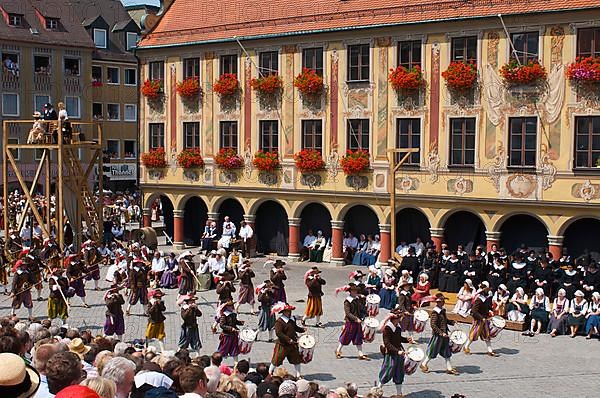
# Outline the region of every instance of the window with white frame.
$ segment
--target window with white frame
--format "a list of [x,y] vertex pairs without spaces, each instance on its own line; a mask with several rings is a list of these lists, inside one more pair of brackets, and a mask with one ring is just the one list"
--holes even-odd
[[15,27],[19,27],[23,26],[23,15],[19,14],[8,13],[8,25],[11,26]]
[[80,98],[78,97],[72,96],[68,96],[66,97],[65,98],[65,104],[67,112],[70,118],[81,118]]
[[107,31],[103,29],[95,29],[94,28],[93,33],[94,42],[97,48],[107,48]]
[[107,142],[106,152],[108,156],[112,159],[116,159],[120,158],[120,140],[110,139]]
[[38,111],[43,114],[43,109],[45,104],[47,103],[51,103],[51,99],[50,96],[46,95],[35,95],[34,98],[34,112]]
[[125,104],[124,107],[124,121],[130,122],[134,122],[137,121],[137,105],[135,104]]
[[111,67],[107,67],[107,83],[110,84],[119,84],[120,82],[120,72],[119,74],[120,69],[119,68]]
[[59,26],[59,19],[55,18],[45,18],[45,25],[47,30],[58,30]]
[[137,141],[133,140],[125,140],[123,141],[124,145],[124,158],[127,159],[134,159],[136,158],[137,146]]
[[120,120],[120,108],[119,104],[107,104],[107,120],[116,121]]
[[92,115],[94,120],[102,120],[104,111],[103,110],[103,104],[101,103],[93,103],[92,106]]
[[133,32],[127,32],[126,35],[126,47],[128,51],[129,51],[136,47],[137,45],[138,38],[138,34]]
[[127,68],[124,70],[125,80],[125,85],[129,85],[133,86],[137,85],[137,69]]
[[2,93],[2,116],[19,116],[20,112],[19,107],[19,95],[16,93]]

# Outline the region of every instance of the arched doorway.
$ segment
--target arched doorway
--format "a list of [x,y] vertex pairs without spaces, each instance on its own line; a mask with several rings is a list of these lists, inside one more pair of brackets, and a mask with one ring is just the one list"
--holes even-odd
[[582,218],[571,223],[564,232],[564,239],[563,246],[568,249],[568,253],[573,259],[583,255],[587,252],[597,261],[600,260],[600,220],[592,218]]
[[239,232],[241,220],[243,222],[244,210],[241,204],[235,199],[230,198],[223,201],[220,205],[218,209],[219,217],[219,223],[218,228],[221,232],[221,228],[224,221],[224,216],[229,216],[231,222],[233,222]]
[[391,242],[397,247],[401,242],[405,242],[408,244],[416,242],[416,238],[420,238],[425,243],[430,241],[430,223],[427,217],[419,210],[412,208],[406,208],[396,212],[396,224],[395,228],[396,234],[396,242]]
[[504,221],[499,230],[501,231],[500,242],[501,246],[506,250],[507,254],[512,254],[524,243],[530,250],[543,251],[548,245],[547,236],[548,234],[546,226],[538,219],[530,215],[523,214],[519,214],[510,217]]
[[184,209],[184,241],[186,245],[198,246],[200,243],[200,238],[204,230],[208,216],[207,217],[208,209],[204,201],[198,197],[192,197],[187,200]]
[[287,214],[284,208],[277,202],[269,200],[262,203],[258,208],[256,212],[255,230],[257,242],[257,252],[265,254],[276,253],[282,256],[287,256],[289,251],[288,247],[289,227]]
[[302,242],[307,234],[309,229],[312,229],[315,235],[319,229],[328,240],[332,238],[331,231],[331,216],[329,210],[323,205],[319,203],[310,203],[303,208],[300,214],[301,221],[300,222],[300,243]]
[[379,221],[375,212],[367,206],[361,205],[355,205],[347,211],[344,217],[344,232],[350,232],[355,236],[359,237],[361,233],[366,235],[379,233]]
[[163,222],[165,226],[165,233],[173,240],[174,228],[174,207],[171,201],[168,197],[164,195],[160,195],[159,199],[160,199],[161,206],[162,212]]
[[446,221],[444,227],[444,241],[449,245],[450,249],[455,250],[458,245],[463,245],[464,249],[467,253],[471,253],[479,245],[486,246],[485,226],[480,217],[468,211],[459,211],[450,215]]

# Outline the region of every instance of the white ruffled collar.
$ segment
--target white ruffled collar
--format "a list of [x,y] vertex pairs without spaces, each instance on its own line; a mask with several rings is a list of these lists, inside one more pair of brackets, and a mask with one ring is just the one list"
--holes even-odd
[[512,262],[512,267],[518,270],[523,269],[526,265],[526,263],[518,263],[514,262],[513,264]]

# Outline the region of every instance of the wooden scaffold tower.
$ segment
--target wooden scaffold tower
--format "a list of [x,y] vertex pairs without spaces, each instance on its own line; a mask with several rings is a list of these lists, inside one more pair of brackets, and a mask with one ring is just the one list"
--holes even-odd
[[[6,238],[13,231],[18,235],[27,219],[32,217],[41,227],[43,238],[50,238],[53,228],[56,232],[56,241],[63,251],[65,247],[65,227],[68,222],[73,230],[73,242],[76,248],[81,243],[82,231],[87,227],[87,234],[92,240],[101,241],[103,232],[102,133],[101,124],[94,122],[82,122],[42,121],[43,131],[33,143],[28,143],[28,132],[34,124],[34,120],[4,120],[3,125],[3,195],[5,214],[3,227]],[[17,186],[24,195],[26,202],[20,218],[9,214],[9,177],[12,173],[16,179]],[[19,159],[23,158],[27,151],[31,151],[31,159],[37,166],[31,182],[26,181],[19,161],[14,156],[18,150],[21,154]],[[39,184],[43,185],[43,199],[40,204],[33,201]],[[99,195],[94,195],[94,185],[98,186]],[[50,199],[54,196],[54,204]],[[8,140],[15,137],[19,139]]]

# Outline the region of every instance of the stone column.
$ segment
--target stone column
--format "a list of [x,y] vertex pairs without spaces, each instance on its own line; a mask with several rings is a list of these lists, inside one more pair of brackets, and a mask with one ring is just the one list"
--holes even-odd
[[562,255],[562,250],[563,246],[564,236],[556,236],[548,235],[549,252],[552,253],[554,260],[559,260]]
[[378,261],[380,265],[387,265],[387,261],[389,260],[391,252],[391,224],[379,224],[379,229],[381,248]]
[[288,248],[288,257],[296,259],[300,256],[299,248],[300,236],[300,224],[301,218],[288,218],[289,227]]
[[179,250],[184,248],[184,219],[183,221],[184,214],[184,210],[174,210],[173,213],[174,218],[173,223],[174,227],[173,234],[173,241],[175,249]]
[[331,242],[332,246],[332,252],[331,263],[335,265],[340,266],[344,265],[343,256],[343,233],[344,221],[337,221],[331,220],[332,232],[332,238]]
[[255,215],[244,214],[243,217],[244,221],[251,227],[254,229],[255,225],[256,217]]
[[485,231],[486,237],[486,251],[489,252],[491,251],[491,247],[495,244],[499,249],[500,247],[500,242],[501,232]]
[[220,222],[219,221],[219,213],[213,213],[209,212],[208,214],[207,212],[207,219],[210,221],[214,221],[216,223]]
[[150,227],[152,226],[151,215],[151,209],[149,208],[144,208],[142,211],[143,228],[144,227]]
[[440,253],[441,251],[441,246],[444,241],[444,229],[442,228],[430,228],[431,239],[435,247],[436,252]]

